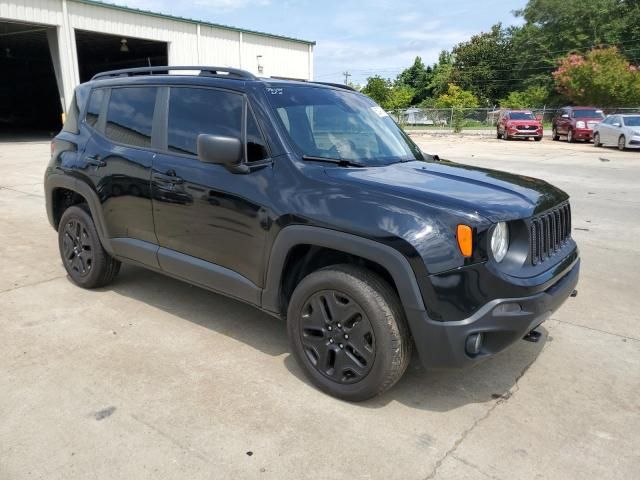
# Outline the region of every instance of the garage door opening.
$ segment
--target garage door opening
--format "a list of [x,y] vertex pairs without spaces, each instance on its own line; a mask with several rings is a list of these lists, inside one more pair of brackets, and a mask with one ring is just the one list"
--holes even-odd
[[48,135],[60,129],[62,108],[49,43],[55,42],[56,28],[39,25],[8,22],[0,22],[0,133],[11,135]]
[[149,66],[162,66],[168,64],[167,43],[136,38],[102,34],[77,29],[75,33],[78,57],[80,82],[89,81],[95,74],[108,70]]

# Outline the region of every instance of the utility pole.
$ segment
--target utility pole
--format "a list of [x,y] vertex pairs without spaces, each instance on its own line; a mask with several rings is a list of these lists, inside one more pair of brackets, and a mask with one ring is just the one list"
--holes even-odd
[[345,78],[344,83],[346,85],[348,85],[349,82],[348,81],[349,77],[352,76],[348,71],[344,71],[343,74]]

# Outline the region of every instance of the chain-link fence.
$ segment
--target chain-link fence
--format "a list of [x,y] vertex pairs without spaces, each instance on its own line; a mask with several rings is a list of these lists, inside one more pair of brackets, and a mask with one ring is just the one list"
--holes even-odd
[[[442,129],[451,129],[456,122],[464,129],[490,129],[495,128],[501,111],[499,108],[467,108],[463,109],[445,108],[409,108],[388,113],[400,124],[407,127]],[[529,109],[536,117],[544,123],[550,125],[558,109],[554,108],[543,107]],[[619,108],[603,109],[605,114],[624,113],[640,113],[640,106],[636,108]]]

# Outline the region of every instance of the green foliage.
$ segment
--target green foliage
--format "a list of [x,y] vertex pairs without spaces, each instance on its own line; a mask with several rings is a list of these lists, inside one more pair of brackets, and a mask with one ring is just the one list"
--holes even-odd
[[493,26],[490,32],[474,35],[469,41],[461,43],[454,47],[453,52],[455,60],[453,64],[453,80],[463,88],[470,90],[487,105],[492,105],[496,99],[504,97],[513,86],[514,80],[517,74],[512,67],[516,59],[517,52],[512,48],[512,42],[509,30],[504,29],[500,23]]
[[540,86],[533,86],[535,87],[530,87],[523,91],[514,91],[509,93],[506,98],[504,98],[499,101],[500,107],[505,108],[517,109],[532,108],[543,106],[546,104],[549,94],[548,90],[544,87]]
[[408,87],[412,89],[414,93],[412,98],[409,104],[415,104],[419,103],[429,96],[429,91],[428,86],[434,71],[431,66],[426,68],[420,56],[416,57],[413,65],[399,74],[395,82],[398,87]]
[[367,78],[367,83],[361,92],[369,96],[384,109],[389,111],[393,111],[405,108],[410,106],[415,94],[415,90],[411,87],[396,82],[395,84],[388,80],[378,76]]
[[445,93],[453,79],[453,55],[444,49],[439,56],[438,62],[433,67],[432,75],[427,88],[430,96],[434,98],[438,97]]
[[384,104],[386,104],[389,98],[391,86],[391,82],[388,80],[376,75],[367,79],[366,85],[362,88],[361,92],[373,99],[373,100],[384,108]]
[[474,108],[478,106],[478,100],[472,92],[464,90],[458,86],[453,84],[449,84],[447,92],[438,97],[434,104],[438,108],[452,108],[452,124],[454,132],[459,132],[462,130],[464,119],[464,108]]
[[449,83],[447,92],[438,97],[435,103],[435,108],[474,108],[478,107],[478,99],[472,92],[464,90],[460,87]]
[[562,59],[558,68],[553,74],[558,90],[573,102],[577,104],[589,104],[603,107],[626,106],[635,106],[640,105],[640,72],[637,67],[630,65],[629,61],[614,47],[602,49],[594,49],[584,56],[577,54],[571,54]]

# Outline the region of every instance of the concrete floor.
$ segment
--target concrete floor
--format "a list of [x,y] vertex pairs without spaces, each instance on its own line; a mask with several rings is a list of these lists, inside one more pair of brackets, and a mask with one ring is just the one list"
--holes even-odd
[[424,372],[415,360],[400,383],[383,396],[363,404],[346,404],[318,392],[305,380],[289,352],[283,324],[243,304],[135,267],[125,267],[112,287],[90,292],[74,287],[66,277],[58,256],[56,235],[46,220],[41,177],[50,152],[48,142],[0,144],[0,479],[175,478],[233,478],[432,479],[635,478],[640,467],[640,193],[640,154],[556,142],[506,142],[488,138],[416,136],[424,149],[450,159],[545,178],[572,194],[575,233],[583,258],[580,293],[544,324],[545,340],[537,344],[524,342],[474,369],[455,373]]

